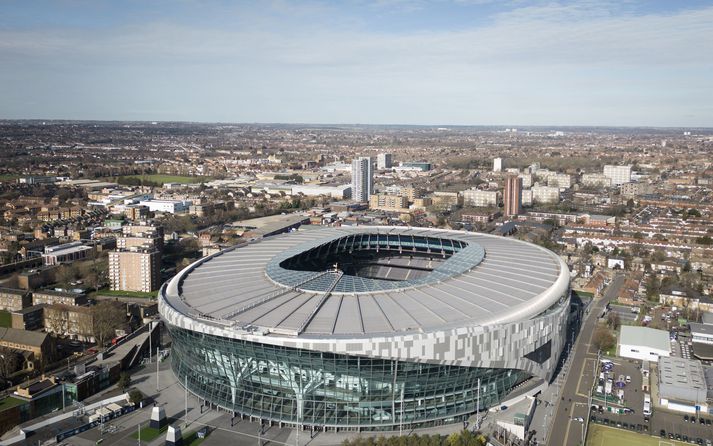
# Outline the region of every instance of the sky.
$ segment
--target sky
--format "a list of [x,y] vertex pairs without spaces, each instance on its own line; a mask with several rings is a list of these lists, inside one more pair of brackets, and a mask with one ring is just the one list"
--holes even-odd
[[263,0],[259,1],[137,0],[2,0],[0,7],[0,119],[46,119],[365,124],[713,127],[713,1],[670,1],[588,0],[567,2],[508,0]]

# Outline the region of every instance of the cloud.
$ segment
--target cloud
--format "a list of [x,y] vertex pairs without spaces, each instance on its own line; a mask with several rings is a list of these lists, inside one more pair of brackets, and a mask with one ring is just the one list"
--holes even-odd
[[[608,4],[600,2],[550,3],[513,7],[465,29],[422,29],[415,26],[407,31],[374,30],[355,12],[337,12],[328,4],[317,2],[301,5],[275,0],[263,11],[240,11],[233,22],[217,26],[193,25],[174,20],[138,22],[96,30],[75,28],[0,29],[0,56],[6,63],[0,75],[32,67],[56,73],[58,82],[73,82],[60,74],[84,71],[80,78],[104,77],[121,79],[153,89],[152,79],[166,79],[166,96],[171,88],[199,90],[219,101],[211,112],[230,113],[231,105],[222,104],[216,90],[225,90],[224,97],[269,102],[272,108],[286,102],[280,116],[324,117],[346,122],[356,117],[363,123],[378,114],[383,122],[445,122],[441,117],[466,123],[496,115],[498,121],[508,122],[507,115],[529,119],[539,110],[546,114],[535,118],[551,120],[590,116],[593,124],[603,123],[608,102],[613,116],[621,120],[621,109],[649,120],[665,109],[684,109],[684,97],[702,122],[713,98],[706,78],[713,61],[713,7],[667,13],[636,13],[625,3]],[[379,8],[421,7],[421,1],[397,0],[373,6]],[[154,107],[140,104],[130,110],[166,109],[161,103]],[[667,92],[667,104],[654,100],[664,88]],[[253,109],[257,115],[268,116],[269,110]],[[476,115],[469,108],[476,103],[480,110]],[[590,111],[580,110],[574,113],[569,109],[590,107]],[[333,104],[347,104],[341,112]],[[669,120],[673,110],[659,118]],[[159,94],[155,101],[167,100]],[[544,105],[554,112],[542,111]]]

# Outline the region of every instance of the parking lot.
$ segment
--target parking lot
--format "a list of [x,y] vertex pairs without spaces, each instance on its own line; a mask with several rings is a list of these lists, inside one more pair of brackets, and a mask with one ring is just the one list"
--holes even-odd
[[[688,421],[684,420],[685,414],[661,409],[652,404],[653,414],[647,419],[643,414],[644,397],[645,393],[642,389],[643,377],[641,371],[641,361],[614,357],[609,375],[616,381],[620,375],[631,376],[631,382],[624,385],[624,407],[629,408],[632,412],[621,414],[606,411],[601,402],[593,399],[593,404],[601,407],[591,411],[590,421],[599,424],[620,428],[647,435],[661,436],[690,443],[706,445],[706,440],[713,440],[713,416],[705,415],[695,418],[695,422],[691,422],[692,415],[688,415]],[[653,372],[650,376],[651,381],[657,379]],[[679,343],[675,341],[679,354],[681,352]],[[649,391],[653,403],[656,396]],[[616,404],[616,397],[612,397]],[[703,417],[703,424],[699,421]]]

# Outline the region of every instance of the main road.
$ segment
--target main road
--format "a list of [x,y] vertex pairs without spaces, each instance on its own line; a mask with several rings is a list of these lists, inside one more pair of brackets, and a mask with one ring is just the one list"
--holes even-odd
[[625,275],[620,273],[615,276],[602,297],[593,301],[585,318],[582,328],[572,351],[572,357],[567,362],[571,365],[567,371],[559,400],[555,402],[556,410],[551,430],[548,436],[547,444],[552,445],[574,446],[583,444],[582,439],[586,423],[588,423],[589,393],[594,383],[598,350],[592,345],[592,337],[599,317],[608,303],[616,298],[625,280]]

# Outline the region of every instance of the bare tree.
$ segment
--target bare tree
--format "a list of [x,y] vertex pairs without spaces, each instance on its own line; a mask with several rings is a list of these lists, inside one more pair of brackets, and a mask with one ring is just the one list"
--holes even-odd
[[0,347],[0,377],[6,379],[10,377],[15,371],[17,371],[21,364],[17,352],[5,347]]
[[126,322],[126,311],[124,305],[118,302],[112,301],[102,301],[93,307],[93,334],[98,346],[103,347],[109,339],[115,335],[116,329],[124,327]]
[[44,308],[44,322],[46,330],[51,333],[61,336],[63,336],[67,334],[69,330],[69,316],[67,307],[64,305],[56,304],[54,305],[49,305]]

